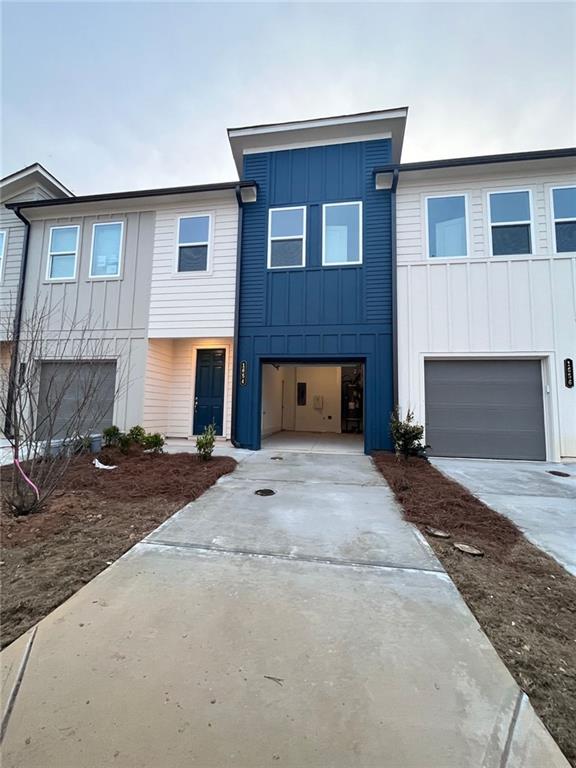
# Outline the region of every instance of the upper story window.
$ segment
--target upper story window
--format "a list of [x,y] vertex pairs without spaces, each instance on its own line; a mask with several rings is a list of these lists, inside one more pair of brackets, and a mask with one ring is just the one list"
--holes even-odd
[[529,190],[497,192],[489,194],[490,225],[491,231],[492,255],[497,256],[532,254],[531,215],[531,202]]
[[178,232],[178,253],[177,272],[204,272],[208,270],[208,252],[210,236],[210,215],[196,215],[180,218]]
[[468,253],[467,243],[466,200],[465,195],[451,195],[447,196],[428,197],[426,201],[428,244],[428,255],[433,258],[438,257],[450,258],[455,257],[466,257]]
[[0,280],[2,279],[4,263],[4,259],[6,240],[6,231],[0,231]]
[[50,231],[50,237],[48,258],[47,277],[48,280],[74,280],[76,275],[76,265],[78,248],[79,230],[79,226],[75,225],[63,226],[52,227]]
[[322,261],[323,265],[352,265],[362,263],[362,202],[352,202],[350,203],[339,203],[323,204],[323,224]]
[[90,271],[90,277],[116,278],[120,276],[120,269],[123,227],[123,222],[94,223],[93,232]]
[[284,268],[303,267],[305,263],[306,241],[306,207],[289,207],[288,208],[270,209],[269,214],[268,263],[268,268]]
[[555,253],[576,252],[576,187],[571,187],[560,187],[552,189],[552,204],[554,223],[554,231]]

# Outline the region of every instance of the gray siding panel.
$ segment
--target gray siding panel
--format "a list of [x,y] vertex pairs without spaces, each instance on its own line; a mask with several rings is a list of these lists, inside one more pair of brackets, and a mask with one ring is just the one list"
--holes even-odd
[[432,455],[479,458],[545,460],[546,456],[542,387],[541,363],[537,360],[428,360],[425,365],[426,423],[426,440],[430,444]]

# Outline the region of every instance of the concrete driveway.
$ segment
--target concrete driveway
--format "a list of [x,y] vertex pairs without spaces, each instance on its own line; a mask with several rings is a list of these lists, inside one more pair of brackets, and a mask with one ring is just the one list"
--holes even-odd
[[[576,464],[559,464],[539,462],[493,461],[488,460],[432,458],[431,462],[446,475],[460,483],[487,505],[514,522],[532,543],[553,557],[569,572],[576,576]],[[562,477],[551,472],[561,472],[570,476]]]
[[[389,489],[366,456],[262,452],[245,457],[237,471],[177,514],[40,623],[4,740],[3,768],[180,768],[194,764],[203,768],[285,766],[292,768],[538,768],[568,765],[508,673],[428,546],[413,527],[404,522]],[[10,692],[28,639],[26,635],[3,652],[5,690]],[[254,495],[262,487],[276,491],[271,497]]]

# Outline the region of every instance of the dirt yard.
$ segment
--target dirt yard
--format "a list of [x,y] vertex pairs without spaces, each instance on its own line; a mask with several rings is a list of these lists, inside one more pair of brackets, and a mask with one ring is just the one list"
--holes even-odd
[[[47,503],[45,510],[26,517],[14,518],[3,503],[0,517],[2,544],[0,575],[2,586],[0,622],[2,648],[8,644],[60,604],[186,503],[197,498],[221,476],[234,470],[236,463],[233,458],[215,457],[206,463],[189,453],[155,455],[134,451],[126,456],[115,450],[106,450],[98,456],[102,462],[117,464],[117,470],[96,470],[89,455],[74,459],[58,491]],[[0,483],[8,484],[12,468],[2,467]]]
[[[502,659],[522,689],[528,694],[535,709],[573,766],[576,760],[576,580],[550,557],[528,542],[514,524],[487,507],[458,484],[448,479],[425,460],[416,458],[398,461],[391,454],[375,454],[374,460],[404,509],[405,517],[421,529]],[[454,542],[466,543],[484,551],[483,558],[458,552],[453,546]],[[452,535],[446,540],[433,537],[426,530],[427,526],[441,529]]]

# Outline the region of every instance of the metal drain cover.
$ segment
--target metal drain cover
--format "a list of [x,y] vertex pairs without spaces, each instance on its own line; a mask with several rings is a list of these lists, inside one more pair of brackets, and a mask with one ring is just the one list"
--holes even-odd
[[570,474],[562,471],[556,470],[548,470],[547,472],[552,475],[560,477],[570,477]]
[[275,495],[276,492],[274,490],[266,488],[262,488],[264,489],[259,489],[255,491],[255,495],[264,496],[270,496]]
[[283,460],[283,457],[281,456],[273,456],[269,458],[272,460]]

